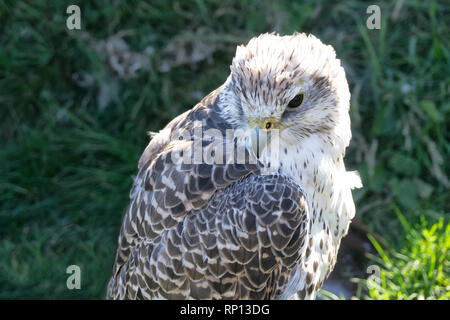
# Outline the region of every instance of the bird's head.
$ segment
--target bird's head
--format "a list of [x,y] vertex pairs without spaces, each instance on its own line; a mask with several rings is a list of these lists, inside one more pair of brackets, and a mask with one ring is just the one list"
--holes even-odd
[[238,46],[236,53],[231,66],[231,75],[227,83],[229,101],[225,102],[227,113],[233,122],[239,127],[246,129],[254,129],[266,131],[278,130],[281,138],[287,144],[298,144],[303,139],[316,134],[330,134],[340,126],[344,127],[345,134],[350,140],[350,130],[348,114],[350,95],[345,73],[331,46],[324,44],[314,36],[296,33],[290,36],[281,36],[274,34],[264,34],[250,40],[246,46]]

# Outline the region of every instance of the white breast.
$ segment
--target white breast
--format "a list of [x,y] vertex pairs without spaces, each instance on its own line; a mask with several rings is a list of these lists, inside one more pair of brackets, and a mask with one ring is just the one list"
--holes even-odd
[[[347,232],[350,221],[354,217],[355,209],[351,189],[361,184],[360,179],[355,173],[346,171],[342,157],[342,152],[337,153],[335,149],[324,139],[316,135],[303,140],[300,146],[284,145],[280,142],[280,151],[279,162],[271,163],[271,172],[279,169],[281,173],[293,178],[304,191],[308,206],[311,224],[308,236],[306,257],[299,266],[297,271],[293,274],[281,299],[288,299],[293,297],[297,291],[304,289],[306,294],[304,298],[315,298],[315,290],[310,289],[313,293],[308,295],[308,287],[313,286],[319,288],[334,266],[341,239]],[[307,279],[308,272],[312,275]]]

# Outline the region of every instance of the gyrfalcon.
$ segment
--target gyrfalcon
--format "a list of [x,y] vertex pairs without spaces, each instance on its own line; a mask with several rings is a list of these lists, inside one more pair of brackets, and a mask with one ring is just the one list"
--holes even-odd
[[344,70],[332,47],[324,44],[314,36],[297,33],[289,36],[264,34],[250,40],[246,46],[238,46],[230,68],[231,72],[224,84],[209,94],[192,109],[178,116],[153,137],[139,160],[139,170],[130,193],[130,204],[123,219],[112,276],[107,289],[108,299],[313,299],[334,266],[342,237],[346,235],[355,210],[351,189],[362,186],[358,174],[346,171],[343,159],[351,138],[349,110],[350,94]]

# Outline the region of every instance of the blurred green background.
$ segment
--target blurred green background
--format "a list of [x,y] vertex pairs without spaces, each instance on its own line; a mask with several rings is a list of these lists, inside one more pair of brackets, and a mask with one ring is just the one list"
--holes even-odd
[[[351,107],[353,138],[346,157],[347,168],[361,172],[364,188],[354,192],[358,218],[373,232],[379,235],[384,243],[370,259],[382,269],[382,283],[369,291],[361,285],[355,297],[386,299],[436,298],[448,299],[450,288],[449,263],[450,231],[448,221],[450,194],[449,190],[450,50],[450,5],[443,1],[393,1],[373,2],[220,0],[164,1],[8,1],[0,3],[0,299],[103,298],[112,267],[118,233],[139,156],[149,141],[146,131],[157,131],[176,115],[192,107],[205,95],[225,81],[236,46],[263,32],[291,33],[295,31],[312,33],[334,47],[346,70],[352,94]],[[66,268],[73,264],[80,265],[82,272],[81,290],[68,290]],[[370,3],[381,6],[381,30],[368,30],[366,8]],[[68,31],[66,9],[72,3],[81,7],[81,30]]]

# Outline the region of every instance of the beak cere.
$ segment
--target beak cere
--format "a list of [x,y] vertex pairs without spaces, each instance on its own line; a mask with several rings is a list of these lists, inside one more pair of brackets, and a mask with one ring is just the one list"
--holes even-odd
[[270,120],[266,120],[264,126],[266,130],[268,130],[272,128],[273,126],[273,122]]

